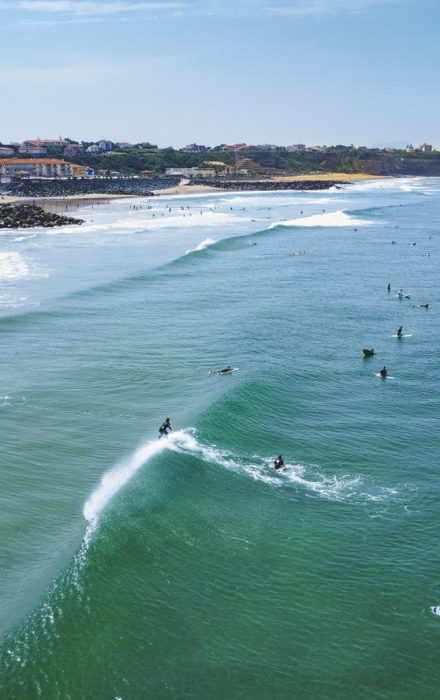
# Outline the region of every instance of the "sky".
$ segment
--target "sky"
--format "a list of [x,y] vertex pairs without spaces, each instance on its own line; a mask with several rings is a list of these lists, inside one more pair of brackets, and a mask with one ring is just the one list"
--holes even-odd
[[32,138],[68,137],[77,140],[149,141],[162,147],[180,147],[193,142],[213,146],[221,143],[334,145],[379,146],[429,143],[440,149],[440,97],[438,69],[440,65],[440,0],[151,0],[0,0],[0,142],[7,143]]

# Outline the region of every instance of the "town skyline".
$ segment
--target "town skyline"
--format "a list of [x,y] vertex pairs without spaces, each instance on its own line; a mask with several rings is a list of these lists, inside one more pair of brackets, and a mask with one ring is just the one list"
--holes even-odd
[[146,138],[162,147],[180,147],[187,143],[260,143],[355,144],[376,147],[427,142],[440,147],[440,98],[435,88],[440,52],[437,31],[440,21],[440,5],[434,0],[274,0],[203,1],[185,0],[170,2],[56,0],[0,1],[0,20],[2,27],[2,65],[0,69],[0,92],[8,104],[2,115],[2,128],[9,140],[20,142],[38,135],[82,133],[90,143],[105,137],[115,142],[124,139],[136,144]]

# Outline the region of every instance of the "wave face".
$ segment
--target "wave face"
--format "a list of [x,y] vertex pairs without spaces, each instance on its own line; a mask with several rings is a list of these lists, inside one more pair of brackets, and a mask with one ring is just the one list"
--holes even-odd
[[[202,197],[126,200],[77,211],[87,222],[84,229],[1,236],[0,321],[3,361],[0,366],[1,476],[0,509],[0,698],[168,699],[290,698],[299,687],[312,698],[411,700],[420,696],[420,677],[427,698],[438,694],[436,644],[439,598],[435,566],[438,554],[438,363],[440,293],[438,283],[440,186],[436,180],[395,180],[326,192],[209,194]],[[169,415],[174,432],[159,441],[156,427]],[[385,364],[393,381],[382,382],[375,376]],[[240,370],[224,376],[208,373],[229,365]],[[281,452],[287,466],[277,473],[272,462]],[[392,336],[400,325],[406,337],[401,343]],[[374,347],[376,355],[364,360],[362,349]]]
[[312,227],[342,227],[365,226],[371,225],[377,222],[359,218],[350,215],[346,212],[339,209],[338,211],[318,214],[290,220],[282,221],[276,224],[271,224],[269,228],[274,228],[277,226],[284,226],[289,227],[293,226]]

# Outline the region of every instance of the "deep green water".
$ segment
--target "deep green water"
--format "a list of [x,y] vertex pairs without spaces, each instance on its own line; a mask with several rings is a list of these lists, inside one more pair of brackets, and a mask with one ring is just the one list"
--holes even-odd
[[[88,223],[79,228],[2,233],[0,237],[1,430],[0,553],[0,699],[121,700],[272,700],[433,700],[440,696],[440,602],[439,439],[440,181],[411,179],[363,184],[328,192],[228,194],[115,202],[80,211]],[[157,441],[157,428],[168,415],[175,430],[169,439]],[[208,371],[230,364],[240,370],[229,376],[209,376]],[[282,473],[272,471],[273,458],[281,451],[288,465]],[[392,378],[383,381],[374,374],[385,364]],[[375,347],[376,356],[363,360],[363,347]],[[402,324],[405,338],[392,337]],[[400,287],[411,299],[397,298]]]

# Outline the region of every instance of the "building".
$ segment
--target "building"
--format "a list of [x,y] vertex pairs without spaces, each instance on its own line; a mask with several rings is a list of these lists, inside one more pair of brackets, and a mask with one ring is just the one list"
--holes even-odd
[[36,140],[35,141],[27,140],[22,143],[19,148],[19,153],[27,155],[38,156],[44,157],[43,156],[47,155],[47,149],[41,145],[40,141]]
[[113,142],[105,140],[101,140],[96,143],[101,153],[102,152],[103,153],[113,151],[115,147],[115,145]]
[[13,148],[0,146],[0,158],[2,158],[11,157],[15,155],[15,151]]
[[192,177],[198,174],[198,168],[196,167],[191,168],[181,167],[173,167],[169,168],[166,168],[165,175],[169,176]]
[[72,156],[77,155],[83,152],[83,147],[79,144],[68,144],[64,149],[64,155]]
[[205,146],[194,143],[186,146],[180,149],[181,152],[188,153],[202,153],[207,151],[207,147]]
[[116,145],[117,148],[123,150],[129,149],[132,148],[132,144],[131,144],[127,142],[117,142]]
[[102,152],[97,144],[92,144],[86,148],[86,153],[91,154],[98,154]]
[[289,146],[287,146],[287,151],[290,152],[301,152],[306,150],[306,145],[304,144],[293,144]]
[[252,147],[244,143],[240,143],[242,144],[224,145],[220,148],[221,151],[230,152],[235,152],[247,149]]
[[4,177],[29,177],[66,178],[74,176],[74,167],[80,167],[62,160],[45,158],[37,159],[13,158],[7,158],[5,159],[0,159],[0,175]]
[[432,153],[433,149],[432,145],[424,143],[425,144],[420,145],[418,150],[419,150],[426,153]]

